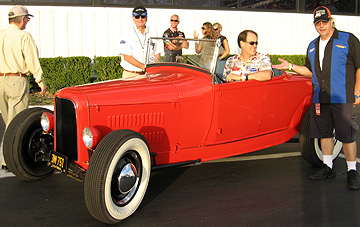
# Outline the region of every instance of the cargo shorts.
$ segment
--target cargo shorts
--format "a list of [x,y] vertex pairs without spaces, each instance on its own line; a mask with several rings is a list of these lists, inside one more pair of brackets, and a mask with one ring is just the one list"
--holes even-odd
[[353,103],[344,103],[320,104],[320,115],[317,114],[314,102],[311,106],[310,123],[310,138],[330,138],[335,136],[335,140],[336,139],[344,143],[351,143],[355,141],[356,132],[359,127],[355,121],[356,117],[353,113]]

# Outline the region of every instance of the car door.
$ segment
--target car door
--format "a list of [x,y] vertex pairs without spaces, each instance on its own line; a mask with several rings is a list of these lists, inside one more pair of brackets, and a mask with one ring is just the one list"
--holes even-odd
[[217,92],[218,98],[218,121],[216,131],[216,143],[224,143],[244,139],[255,136],[258,134],[261,123],[261,119],[263,111],[263,104],[265,89],[265,83],[256,81],[247,81],[243,82],[238,82],[218,84],[219,88]]
[[283,75],[278,77],[273,77],[272,80],[264,82],[266,86],[264,100],[264,109],[262,118],[262,122],[259,133],[266,134],[277,131],[286,130],[292,121],[297,122],[301,121],[304,105],[309,102],[310,97],[311,99],[312,88],[310,79],[296,75],[288,76]]

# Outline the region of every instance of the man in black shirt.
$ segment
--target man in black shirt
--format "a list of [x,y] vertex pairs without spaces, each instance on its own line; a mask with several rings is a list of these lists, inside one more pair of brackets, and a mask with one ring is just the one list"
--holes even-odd
[[[188,49],[188,42],[184,41],[172,40],[164,40],[165,54],[165,61],[168,62],[176,62],[178,57],[176,56],[182,56],[182,48],[184,48]],[[179,16],[175,14],[173,15],[172,15],[170,20],[171,26],[171,27],[166,30],[163,35],[164,38],[185,38],[185,34],[183,32],[179,31],[177,27],[180,22]]]

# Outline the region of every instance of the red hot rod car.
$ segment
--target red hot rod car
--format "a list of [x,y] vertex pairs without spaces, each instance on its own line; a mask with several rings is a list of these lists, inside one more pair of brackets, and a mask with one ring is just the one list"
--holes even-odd
[[[300,131],[300,142],[302,154],[307,161],[314,165],[321,163],[322,156],[317,141],[308,137],[308,109],[311,103],[312,91],[311,80],[301,76],[274,70],[274,78],[265,82],[252,81],[225,83],[217,73],[223,69],[217,61],[219,43],[214,40],[200,40],[200,42],[212,42],[213,49],[210,56],[202,55],[188,55],[176,60],[180,62],[147,62],[146,74],[129,79],[121,79],[73,87],[65,88],[57,92],[54,97],[54,111],[42,108],[29,108],[17,115],[8,127],[4,140],[4,156],[10,170],[19,178],[30,181],[47,177],[56,169],[74,178],[84,181],[85,199],[89,212],[97,219],[106,223],[116,223],[130,216],[140,204],[147,189],[151,171],[164,167],[186,165],[247,153],[286,142]],[[149,42],[163,44],[161,38],[152,38]],[[334,155],[334,159],[342,148],[339,142]],[[189,40],[189,51],[194,48],[193,40]],[[154,59],[149,48],[147,59]]]

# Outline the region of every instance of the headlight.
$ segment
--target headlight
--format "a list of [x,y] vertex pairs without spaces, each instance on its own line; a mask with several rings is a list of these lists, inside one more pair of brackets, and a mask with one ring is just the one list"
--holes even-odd
[[52,114],[44,112],[41,117],[41,124],[43,131],[45,131],[47,133],[51,131],[53,131],[54,123],[54,118]]
[[100,139],[100,133],[96,128],[92,127],[85,127],[83,131],[83,141],[85,145],[88,149],[92,149],[95,148],[98,143]]

